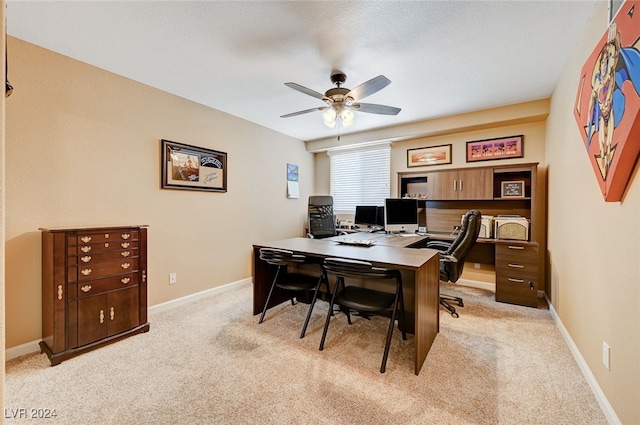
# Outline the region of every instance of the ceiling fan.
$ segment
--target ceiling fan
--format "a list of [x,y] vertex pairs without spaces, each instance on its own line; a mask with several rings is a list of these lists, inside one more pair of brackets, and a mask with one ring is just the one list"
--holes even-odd
[[288,87],[308,95],[320,99],[328,105],[282,115],[281,118],[286,118],[316,111],[324,111],[323,116],[324,124],[333,129],[339,120],[345,127],[352,124],[354,116],[353,111],[386,115],[397,115],[402,109],[384,105],[365,103],[359,103],[360,100],[379,91],[392,82],[382,74],[365,82],[353,89],[349,89],[341,86],[346,80],[346,76],[342,71],[333,70],[330,77],[331,82],[337,86],[328,90],[323,94],[292,82],[283,83]]

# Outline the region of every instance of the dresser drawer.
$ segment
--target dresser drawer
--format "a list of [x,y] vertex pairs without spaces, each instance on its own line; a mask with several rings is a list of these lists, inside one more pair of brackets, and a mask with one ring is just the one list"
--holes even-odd
[[138,240],[138,230],[134,229],[118,229],[111,231],[108,229],[102,232],[79,232],[76,234],[71,234],[68,238],[68,245],[78,245],[95,244],[107,242],[127,241]]
[[138,248],[139,244],[138,240],[115,240],[111,241],[107,241],[95,244],[68,245],[67,250],[67,256],[84,255],[88,254],[92,255],[97,253],[106,252],[117,250],[129,250]]
[[80,282],[115,275],[119,275],[134,272],[138,270],[138,258],[131,258],[122,260],[86,265],[80,265],[72,267],[68,267],[68,282]]
[[68,263],[70,266],[79,265],[81,266],[109,261],[126,259],[137,258],[139,253],[137,249],[127,249],[125,250],[112,251],[99,253],[97,252],[78,255],[69,256]]
[[130,274],[108,277],[110,278],[97,279],[80,283],[68,284],[68,295],[69,299],[82,298],[134,286],[138,284],[138,273],[128,273]]

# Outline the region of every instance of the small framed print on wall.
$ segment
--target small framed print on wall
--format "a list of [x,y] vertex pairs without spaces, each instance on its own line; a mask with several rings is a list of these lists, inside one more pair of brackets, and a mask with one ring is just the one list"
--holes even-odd
[[494,139],[489,139],[466,142],[466,163],[490,160],[516,158],[520,158],[524,157],[523,135],[512,136]]
[[452,163],[451,156],[452,144],[444,145],[412,149],[407,149],[407,168],[433,165],[450,164]]
[[184,144],[162,139],[161,144],[161,189],[177,189],[222,192],[227,192],[227,153]]

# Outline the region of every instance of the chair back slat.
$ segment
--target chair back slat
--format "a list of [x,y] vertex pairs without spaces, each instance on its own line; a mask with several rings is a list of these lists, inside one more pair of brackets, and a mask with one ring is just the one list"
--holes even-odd
[[293,251],[271,248],[260,248],[260,259],[270,264],[274,265],[283,266],[289,263],[302,263],[306,262],[306,257],[301,254],[295,254]]
[[342,276],[360,277],[372,279],[385,279],[394,278],[398,275],[399,271],[375,267],[369,262],[340,258],[326,258],[324,262],[324,268],[329,272]]

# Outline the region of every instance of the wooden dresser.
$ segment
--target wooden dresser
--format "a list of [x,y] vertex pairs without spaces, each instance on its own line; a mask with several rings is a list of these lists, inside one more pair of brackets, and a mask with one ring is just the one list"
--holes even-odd
[[134,334],[148,331],[147,312],[147,228],[143,226],[115,226],[105,227],[52,229],[41,227],[42,245],[42,332],[41,351],[47,354],[52,366],[81,353],[116,341]]

